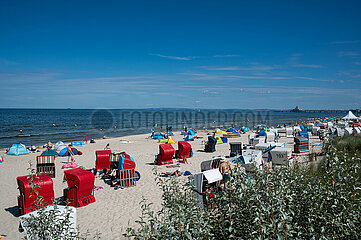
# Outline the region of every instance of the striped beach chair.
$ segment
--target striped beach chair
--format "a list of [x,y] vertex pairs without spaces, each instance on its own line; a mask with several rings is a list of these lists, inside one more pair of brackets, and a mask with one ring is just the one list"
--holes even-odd
[[43,172],[47,174],[49,177],[54,178],[55,178],[55,156],[53,155],[50,155],[46,156],[37,156],[37,166],[36,164],[37,173]]

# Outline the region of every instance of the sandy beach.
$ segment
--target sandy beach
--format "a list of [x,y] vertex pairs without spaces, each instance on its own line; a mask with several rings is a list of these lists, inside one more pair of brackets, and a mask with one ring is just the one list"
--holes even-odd
[[[77,148],[84,153],[80,156],[75,156],[76,162],[87,169],[95,168],[95,151],[103,149],[108,142],[113,152],[125,151],[135,159],[137,165],[136,170],[140,172],[141,177],[136,186],[128,188],[115,190],[99,178],[95,178],[95,186],[101,186],[104,188],[94,191],[96,202],[86,206],[77,209],[77,224],[81,233],[90,232],[91,236],[97,233],[101,233],[101,239],[118,239],[122,238],[128,226],[134,227],[138,225],[134,222],[139,218],[141,211],[139,204],[143,197],[147,199],[153,203],[153,209],[158,210],[161,206],[161,190],[157,187],[154,179],[153,170],[156,167],[159,173],[164,172],[174,171],[178,168],[168,168],[165,166],[156,166],[153,163],[155,155],[158,154],[159,144],[157,141],[149,138],[149,134],[144,134],[118,138],[106,139],[99,139],[94,143],[79,147]],[[19,222],[17,202],[17,198],[19,191],[17,188],[16,177],[28,174],[29,163],[30,161],[35,168],[36,158],[42,152],[19,156],[11,156],[5,155],[5,161],[0,164],[0,179],[1,183],[0,192],[1,199],[0,204],[0,217],[3,221],[0,225],[0,234],[4,234],[8,235],[7,239],[20,239],[24,235],[18,231]],[[203,152],[204,146],[204,142],[207,138],[208,131],[199,131],[198,136],[203,138],[190,142],[194,152],[194,157],[189,159],[189,164],[180,164],[181,171],[189,171],[192,173],[200,172],[200,162],[211,159],[214,156],[229,156],[229,143],[217,144],[215,153],[207,153]],[[66,161],[68,157],[58,157],[56,160],[56,178],[53,180],[54,184],[55,198],[62,197],[63,191],[67,186],[66,182],[63,182],[63,175],[62,162]],[[242,141],[245,145],[248,141],[248,134],[243,134],[239,138],[228,138],[229,142]],[[285,142],[288,148],[293,146],[293,138],[288,138],[282,137],[279,142]],[[175,132],[174,137],[176,141],[184,139],[180,132]],[[319,142],[314,136],[309,143]],[[173,144],[174,148],[177,149],[177,144]],[[123,143],[124,140],[132,143]],[[187,178],[181,175],[180,179]]]

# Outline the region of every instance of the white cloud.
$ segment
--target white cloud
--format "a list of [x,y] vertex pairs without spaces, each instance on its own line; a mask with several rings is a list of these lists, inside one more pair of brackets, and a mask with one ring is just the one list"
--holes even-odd
[[275,69],[275,67],[273,66],[268,66],[256,65],[254,66],[243,67],[239,66],[200,66],[197,68],[201,68],[206,70],[217,71],[269,71]]
[[209,95],[218,95],[219,93],[215,91],[204,90],[203,89],[202,94]]
[[197,57],[192,56],[190,57],[185,57],[171,56],[159,54],[150,54],[148,55],[156,56],[169,59],[175,60],[179,60],[188,61],[193,59]]
[[240,55],[236,54],[229,54],[225,55],[215,55],[212,57],[217,58],[227,58],[240,57]]
[[342,51],[338,52],[339,57],[340,56],[344,56],[355,57],[360,55],[359,52],[353,51]]
[[294,64],[293,67],[308,68],[322,68],[322,67],[321,65],[309,64]]

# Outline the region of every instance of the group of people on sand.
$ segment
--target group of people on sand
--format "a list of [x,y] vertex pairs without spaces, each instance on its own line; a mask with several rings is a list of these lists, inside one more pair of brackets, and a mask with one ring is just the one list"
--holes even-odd
[[[230,163],[227,161],[221,161],[218,168],[219,168],[219,170],[222,175],[222,181],[220,181],[218,182],[218,186],[221,186],[222,183],[224,187],[230,180],[230,176],[232,173],[232,169]],[[182,175],[180,167],[175,171],[173,172],[165,172],[161,174],[164,176],[177,176],[175,177],[182,176]],[[184,174],[185,176],[191,174]]]

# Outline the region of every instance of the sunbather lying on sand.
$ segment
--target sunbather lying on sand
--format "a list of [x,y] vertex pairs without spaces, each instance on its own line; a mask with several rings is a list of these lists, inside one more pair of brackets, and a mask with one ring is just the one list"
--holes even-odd
[[173,172],[164,172],[163,171],[162,176],[166,177],[171,176],[181,176],[181,173],[179,167],[177,170],[172,173]]

